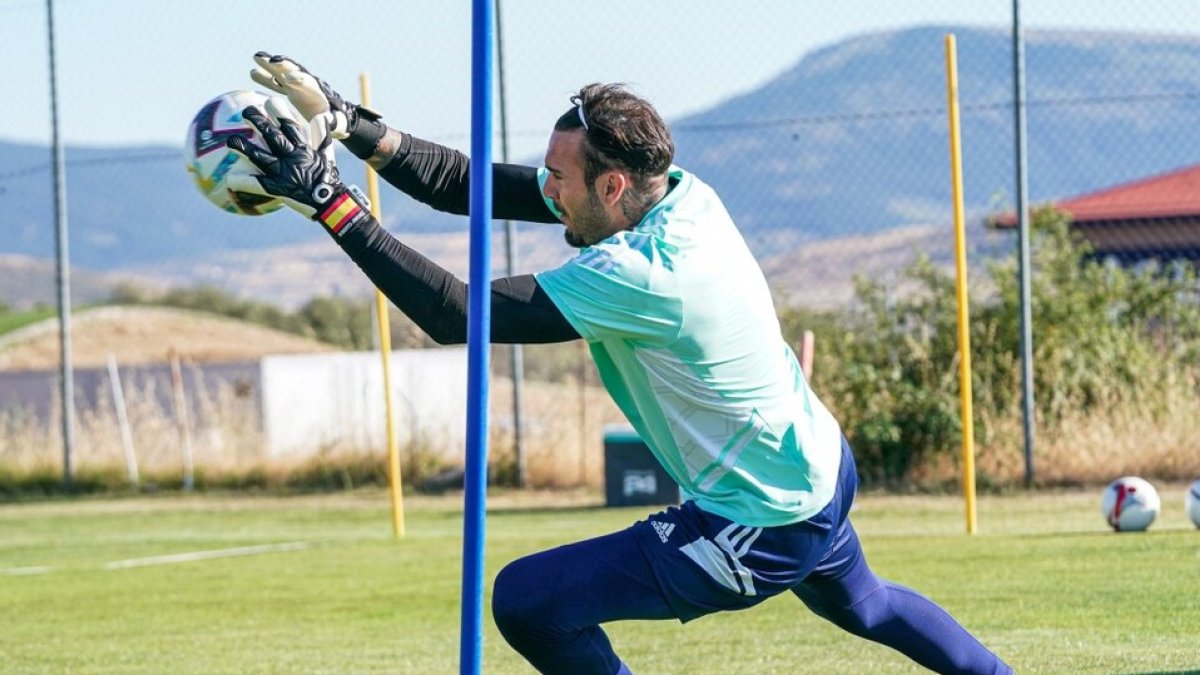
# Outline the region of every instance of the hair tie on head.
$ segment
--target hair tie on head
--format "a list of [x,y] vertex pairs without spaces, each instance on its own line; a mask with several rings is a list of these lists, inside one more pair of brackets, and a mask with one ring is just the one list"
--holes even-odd
[[577,104],[577,114],[583,128],[587,131],[589,130],[588,124],[585,118],[584,112],[581,104]]

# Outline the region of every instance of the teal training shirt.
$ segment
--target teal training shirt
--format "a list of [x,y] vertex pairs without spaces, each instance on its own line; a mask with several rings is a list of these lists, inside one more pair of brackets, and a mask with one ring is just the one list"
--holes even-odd
[[538,283],[588,344],[605,388],[668,473],[700,508],[747,526],[777,526],[806,520],[832,500],[840,462],[841,434],[838,424],[809,387],[791,347],[784,341],[765,277],[714,190],[692,175],[673,166],[669,173],[673,188],[636,226],[586,248],[559,268],[537,274]]

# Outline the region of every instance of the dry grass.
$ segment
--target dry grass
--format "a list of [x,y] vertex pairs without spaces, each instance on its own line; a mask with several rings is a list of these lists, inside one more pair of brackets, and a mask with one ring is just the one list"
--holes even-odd
[[[1151,400],[1111,402],[1094,414],[1068,413],[1052,423],[1041,419],[1035,432],[1034,466],[1038,483],[1049,485],[1098,484],[1127,473],[1165,480],[1192,480],[1200,476],[1200,398],[1195,397],[1196,382],[1170,382]],[[583,350],[579,350],[580,368],[571,367],[574,379],[556,383],[526,380],[523,393],[524,447],[528,486],[535,489],[602,488],[604,426],[625,423],[622,415],[595,380],[594,369]],[[328,448],[314,457],[267,460],[260,414],[255,399],[241,396],[229,382],[210,382],[189,405],[188,427],[197,474],[262,485],[285,484],[293,475],[331,475],[340,465],[341,476],[321,480],[352,482],[369,479],[382,463],[383,449]],[[278,351],[285,336],[224,332],[236,323],[215,319],[196,326],[178,323],[181,313],[170,310],[155,322],[156,311],[138,312],[138,322],[122,314],[100,315],[80,325],[82,360],[97,359],[123,342],[144,356],[162,351],[148,347],[173,339],[183,352],[193,340],[209,349],[241,343],[246,349]],[[184,436],[168,392],[154,389],[168,384],[151,382],[125,390],[135,452],[142,476],[178,477],[182,473]],[[0,409],[0,472],[12,476],[61,473],[61,412],[53,409],[48,419],[35,419],[26,409]],[[125,474],[124,448],[109,390],[89,392],[98,405],[78,411],[74,462],[77,469],[104,472],[119,478]],[[1025,474],[1020,415],[1014,414],[979,425],[988,433],[976,446],[976,463],[981,485],[1020,485]],[[510,480],[515,467],[511,379],[495,376],[491,386],[490,451],[493,468]],[[406,485],[461,459],[458,448],[401,447]],[[957,481],[960,461],[955,452],[916,469],[909,478],[918,485],[944,485]],[[18,354],[41,354],[39,366],[50,360],[45,344],[56,340],[52,331],[2,352],[11,359]],[[122,363],[138,361],[132,354],[121,357]]]
[[[1034,468],[1039,483],[1050,484],[1101,483],[1126,474],[1170,480],[1186,480],[1200,477],[1200,429],[1196,426],[1200,416],[1200,400],[1180,401],[1182,410],[1161,415],[1135,410],[1117,411],[1108,415],[1068,415],[1052,428],[1040,425],[1035,436]],[[1018,480],[1024,470],[1020,420],[1008,420],[1000,435],[1014,440],[999,447],[982,449],[980,466],[1006,482]]]
[[[1104,416],[1069,416],[1051,427],[1041,423],[1034,432],[1034,471],[1039,485],[1097,485],[1126,474],[1176,482],[1200,477],[1200,437],[1193,421],[1200,418],[1200,400],[1172,397],[1170,413],[1158,418],[1134,405]],[[218,383],[215,393],[193,401],[189,427],[195,468],[213,483],[286,485],[300,474],[338,473],[325,481],[347,486],[364,483],[365,474],[382,471],[384,449],[331,448],[307,458],[265,459],[261,420],[253,403]],[[528,489],[601,489],[604,484],[604,426],[624,423],[624,419],[602,388],[589,383],[525,382],[523,391],[524,451]],[[139,467],[144,476],[181,476],[184,443],[180,422],[151,387],[127,393],[128,409]],[[17,409],[0,412],[0,464],[10,475],[61,471],[59,414],[43,423]],[[97,393],[102,405],[77,414],[76,468],[124,475],[125,463],[120,431],[109,394]],[[1020,418],[995,420],[990,439],[976,445],[976,471],[981,486],[1020,485],[1025,471]],[[498,377],[492,381],[490,457],[510,481],[516,456],[511,421],[511,380]],[[457,449],[401,447],[404,483],[412,485],[445,467],[448,456],[461,456]],[[943,486],[958,483],[961,461],[957,454],[943,455],[908,476],[912,485]]]
[[[1127,474],[1172,481],[1200,478],[1200,400],[1181,395],[1169,397],[1168,413],[1157,414],[1143,406],[1129,405],[1106,414],[1066,416],[1053,425],[1040,424],[1035,431],[1034,469],[1040,485],[1096,485]],[[189,430],[196,471],[213,483],[279,486],[296,482],[296,476],[311,475],[336,487],[375,482],[371,475],[382,470],[384,450],[363,452],[332,448],[311,457],[266,459],[260,416],[254,401],[240,396],[227,383],[210,383],[209,392],[192,401]],[[624,418],[603,389],[589,382],[554,383],[526,381],[523,393],[524,445],[527,485],[531,489],[603,488],[603,433],[606,425],[624,423]],[[143,476],[176,477],[182,476],[184,437],[179,419],[151,384],[126,393],[137,461]],[[19,409],[0,410],[0,466],[11,476],[61,472],[60,416],[56,409],[49,420],[39,420]],[[78,412],[74,462],[76,469],[125,476],[122,437],[108,392],[97,392],[98,407]],[[1020,418],[991,420],[991,436],[976,445],[976,467],[981,487],[1020,485],[1025,469]],[[511,380],[492,378],[490,456],[492,466],[510,481],[516,461],[511,419]],[[458,449],[401,447],[405,485],[411,485],[447,466],[447,457],[461,457]],[[941,456],[909,475],[914,484],[931,486],[955,484],[961,474],[958,453]]]
[[[1200,477],[1200,398],[1194,396],[1195,386],[1182,382],[1176,387],[1162,392],[1156,401],[1113,402],[1090,414],[1073,411],[1052,422],[1038,420],[1034,430],[1033,465],[1036,483],[1045,486],[1101,485],[1125,474],[1166,481],[1191,481]],[[986,420],[987,437],[975,445],[976,471],[981,483],[1002,486],[1023,484],[1025,469],[1023,427],[1019,412],[1002,418]],[[928,465],[916,468],[910,477],[914,482],[927,485],[949,484],[959,480],[961,465],[959,453],[937,457]]]
[[[238,395],[232,383],[216,382],[211,389],[197,387],[198,394],[189,403],[186,427],[173,408],[160,403],[165,397],[156,389],[164,384],[148,379],[144,386],[128,388],[125,392],[126,408],[137,465],[140,471],[161,472],[182,469],[185,443],[189,435],[194,465],[213,470],[236,470],[257,462],[261,456],[262,438],[260,417],[254,399]],[[48,419],[40,420],[18,407],[0,411],[0,464],[12,471],[32,471],[61,466],[61,408],[56,400]],[[105,389],[95,393],[96,407],[77,410],[73,460],[76,466],[100,470],[126,467],[124,445],[111,394]]]
[[[525,381],[522,396],[527,483],[531,488],[603,487],[603,430],[606,425],[627,423],[604,389],[588,382],[554,383]],[[491,452],[494,461],[502,462],[511,461],[514,454],[514,435],[512,431],[512,384],[509,378],[493,378],[491,394]]]
[[[361,483],[361,476],[384,467],[385,449],[327,448],[312,456],[268,459],[260,414],[255,398],[240,396],[231,382],[208,382],[188,404],[187,428],[172,406],[161,403],[172,399],[156,389],[167,384],[150,380],[143,387],[126,389],[127,412],[138,469],[143,476],[181,476],[188,436],[196,473],[205,475],[210,482],[238,483],[237,476],[250,476],[250,484],[279,485],[290,482],[296,474],[341,472],[349,483]],[[527,381],[523,390],[524,448],[529,488],[601,487],[603,483],[603,427],[624,420],[603,389],[589,383],[552,383]],[[8,475],[61,474],[61,411],[56,404],[48,419],[37,419],[19,407],[0,411],[0,465]],[[77,411],[73,465],[78,470],[124,476],[126,469],[124,445],[111,394],[106,390],[95,392],[96,407]],[[495,378],[492,387],[490,454],[492,466],[513,466],[515,452],[512,428],[512,385],[508,378]],[[462,454],[460,448],[400,447],[404,480],[411,485],[453,463]]]
[[[181,359],[204,362],[250,360],[269,354],[306,353],[332,351],[334,347],[314,340],[207,313],[172,308],[150,307],[105,307],[72,313],[72,363],[76,368],[103,367],[109,354],[113,354],[122,366],[165,362],[169,351],[174,351]],[[59,363],[58,319],[53,318],[26,327],[0,337],[0,370],[37,370],[57,368]]]
[[[74,362],[77,367],[102,367],[112,352],[122,366],[162,362],[171,348],[187,363],[252,359],[271,354],[330,350],[328,345],[221,317],[175,309],[138,307],[97,309],[78,314],[74,322]],[[605,392],[593,382],[593,366],[582,348],[575,380],[564,384],[526,380],[523,392],[524,446],[529,485],[538,489],[603,485],[603,426],[625,421]],[[196,471],[212,476],[251,472],[276,482],[290,472],[306,470],[306,465],[360,464],[365,454],[381,461],[384,450],[329,446],[315,457],[266,459],[261,414],[252,398],[240,397],[229,382],[209,382],[198,399],[190,401],[188,425]],[[172,405],[170,392],[160,391],[168,383],[150,381],[139,388],[126,385],[128,415],[139,469],[144,474],[177,474],[182,470],[184,441],[182,425]],[[35,472],[61,473],[61,410],[56,407],[46,419],[35,419],[26,411],[14,408],[0,410],[0,469],[20,474]],[[124,449],[111,394],[106,388],[89,397],[99,403],[94,408],[78,410],[73,461],[77,468],[125,474]],[[0,347],[0,369],[55,369],[58,359],[57,320],[50,320],[6,336]],[[514,463],[511,379],[494,376],[491,395],[491,456],[495,466]],[[405,474],[416,479],[462,459],[461,448],[411,447],[400,447]]]

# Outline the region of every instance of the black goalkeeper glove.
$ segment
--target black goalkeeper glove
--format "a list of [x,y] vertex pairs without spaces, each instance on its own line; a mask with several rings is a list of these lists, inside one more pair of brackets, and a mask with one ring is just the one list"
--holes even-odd
[[227,142],[228,147],[246,156],[262,175],[253,177],[264,194],[280,198],[292,209],[322,223],[337,236],[362,219],[369,217],[369,202],[357,188],[342,184],[334,161],[330,137],[326,136],[317,148],[310,146],[301,127],[290,119],[280,118],[278,124],[252,105],[243,111],[243,118],[251,123],[263,138],[266,148],[259,147],[240,136],[231,136]]

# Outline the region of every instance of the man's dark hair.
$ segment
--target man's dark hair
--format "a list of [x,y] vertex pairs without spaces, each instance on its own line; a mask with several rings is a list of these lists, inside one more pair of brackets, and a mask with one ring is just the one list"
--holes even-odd
[[590,185],[600,173],[613,168],[623,169],[631,173],[636,191],[645,193],[651,189],[653,179],[664,175],[672,164],[674,153],[674,144],[667,126],[651,104],[631,93],[622,84],[602,84],[594,83],[584,87],[570,99],[574,106],[559,118],[553,128],[557,131],[583,129],[586,141],[583,145],[585,156],[585,177]]

